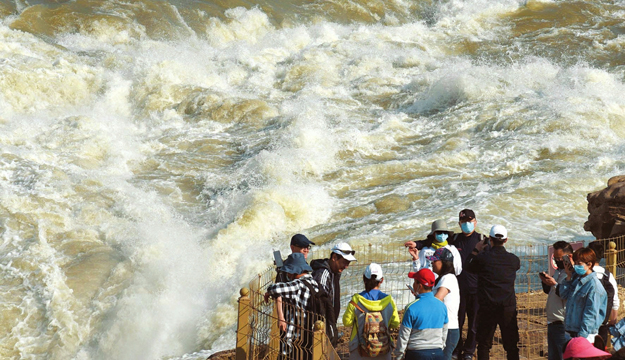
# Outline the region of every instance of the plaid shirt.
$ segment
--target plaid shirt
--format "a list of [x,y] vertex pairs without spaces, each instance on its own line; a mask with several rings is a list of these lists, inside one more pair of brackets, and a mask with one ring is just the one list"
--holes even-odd
[[[310,291],[304,283],[305,282],[311,285],[317,292],[319,289],[319,285],[310,274],[305,274],[305,275],[293,281],[273,284],[268,287],[267,291],[273,298],[281,297],[298,310],[309,310],[308,307],[309,300],[311,296]],[[290,345],[294,337],[299,336],[295,331],[296,329],[296,323],[301,324],[305,324],[304,320],[306,316],[306,312],[296,312],[296,314],[292,314],[292,307],[287,307],[285,315],[285,319],[287,322],[287,330],[285,338],[286,343]],[[297,314],[302,314],[302,318],[300,322],[298,318]]]

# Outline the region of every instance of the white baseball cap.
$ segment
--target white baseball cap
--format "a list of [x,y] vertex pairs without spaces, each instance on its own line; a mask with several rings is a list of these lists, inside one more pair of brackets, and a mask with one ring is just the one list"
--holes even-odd
[[502,225],[495,225],[491,228],[490,233],[490,237],[503,239],[507,239],[508,237],[506,228]]
[[372,279],[372,275],[376,275],[375,280],[381,280],[383,277],[383,273],[382,269],[380,265],[376,263],[370,263],[366,268],[364,272],[364,276],[368,279]]
[[344,242],[342,242],[337,244],[332,248],[332,252],[337,254],[349,261],[357,261],[355,257],[354,256],[355,252],[350,246],[350,245]]

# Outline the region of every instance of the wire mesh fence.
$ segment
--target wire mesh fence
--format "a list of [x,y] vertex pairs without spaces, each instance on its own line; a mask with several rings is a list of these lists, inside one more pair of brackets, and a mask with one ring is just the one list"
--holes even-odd
[[[519,346],[521,358],[530,359],[547,358],[547,322],[545,310],[547,295],[543,291],[538,272],[547,270],[552,261],[548,245],[525,245],[523,246],[506,246],[507,251],[517,254],[521,262],[521,266],[517,273],[515,285],[517,300],[518,322],[520,339]],[[305,350],[310,344],[306,341],[315,335],[309,323],[299,320],[299,324],[306,323],[306,326],[298,325],[299,337],[295,339],[285,339],[278,329],[278,322],[275,305],[264,303],[263,295],[275,277],[275,268],[269,268],[250,282],[250,305],[251,309],[249,338],[251,359],[276,359],[280,358],[317,360]],[[381,287],[382,291],[392,296],[400,312],[415,298],[406,285],[412,282],[406,275],[412,270],[412,261],[407,249],[396,244],[371,244],[354,247],[357,260],[341,273],[341,313],[337,322],[342,326],[342,315],[353,294],[363,292],[364,286],[362,276],[367,265],[373,262],[383,265],[384,281]],[[610,249],[610,240],[616,244],[615,257],[617,280],[621,286],[625,281],[625,236],[601,240],[606,249]],[[337,350],[332,347],[324,335],[323,339],[324,352],[323,359],[345,359],[349,357],[347,346],[339,346]],[[492,358],[505,358],[500,331],[496,331],[491,352]],[[327,258],[330,254],[330,249],[317,249],[309,255],[308,260]],[[350,333],[352,329],[338,328],[346,335]],[[466,325],[461,335],[466,339]],[[623,315],[622,307],[619,311],[619,318]],[[296,316],[293,321],[298,322]]]
[[[250,281],[248,290],[242,290],[239,302],[239,317],[238,321],[236,359],[261,359],[274,360],[278,359],[301,360],[340,360],[339,356],[325,333],[325,319],[320,315],[305,310],[284,300],[280,303],[270,300],[266,302],[264,296],[268,289],[275,279],[275,268],[269,268]],[[284,321],[285,328],[280,327],[280,319]],[[280,310],[283,314],[282,318],[278,315]],[[290,332],[288,326],[294,327]]]

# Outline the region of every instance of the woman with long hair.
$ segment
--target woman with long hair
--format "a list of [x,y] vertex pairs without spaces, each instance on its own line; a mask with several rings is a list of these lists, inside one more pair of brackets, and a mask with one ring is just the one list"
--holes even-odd
[[438,275],[433,290],[434,296],[443,302],[447,308],[448,318],[448,331],[445,345],[443,352],[445,360],[451,360],[453,352],[458,342],[460,335],[458,316],[457,316],[460,303],[459,285],[455,274],[454,261],[454,257],[452,253],[449,249],[443,247],[436,250],[434,254],[427,258],[431,263],[433,272]]

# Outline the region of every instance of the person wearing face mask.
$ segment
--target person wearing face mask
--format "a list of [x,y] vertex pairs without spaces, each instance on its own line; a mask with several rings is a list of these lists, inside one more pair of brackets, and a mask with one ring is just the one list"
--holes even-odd
[[557,285],[565,280],[567,274],[564,268],[564,256],[568,256],[573,253],[573,249],[571,245],[564,241],[557,241],[553,246],[553,258],[557,266],[553,277],[544,272],[540,273],[539,276],[542,282],[543,291],[548,295],[546,304],[548,345],[548,360],[562,360],[563,349],[567,339],[564,325],[564,321],[566,306],[566,300],[561,298],[557,290]]
[[[477,296],[477,287],[478,279],[477,275],[464,271],[458,277],[458,281],[460,293],[460,303],[458,312],[459,328],[462,329],[467,317],[467,337],[464,342],[460,335],[454,354],[454,358],[463,359],[472,359],[476,348],[477,322],[479,307]],[[459,225],[462,232],[454,235],[450,243],[457,248],[461,258],[462,267],[466,267],[468,258],[478,242],[486,240],[486,236],[476,231],[477,220],[474,211],[470,209],[463,209],[459,214]],[[483,251],[487,251],[491,248],[488,244]]]
[[446,222],[443,220],[435,220],[431,226],[431,231],[425,240],[417,241],[409,241],[404,244],[408,248],[413,260],[413,271],[417,272],[421,269],[426,268],[432,270],[432,265],[428,257],[432,256],[437,249],[442,248],[446,248],[453,254],[454,258],[453,262],[455,274],[456,276],[462,273],[462,262],[460,259],[460,255],[455,246],[449,245],[448,240],[453,234],[453,232],[449,231]]
[[571,261],[564,261],[564,267],[567,275],[564,281],[556,286],[561,298],[567,300],[567,305],[565,319],[565,330],[572,337],[583,337],[588,339],[591,343],[595,341],[595,337],[606,316],[607,294],[597,276],[592,270],[597,261],[596,256],[593,250],[589,248],[581,248],[574,252],[572,257],[567,255]]

